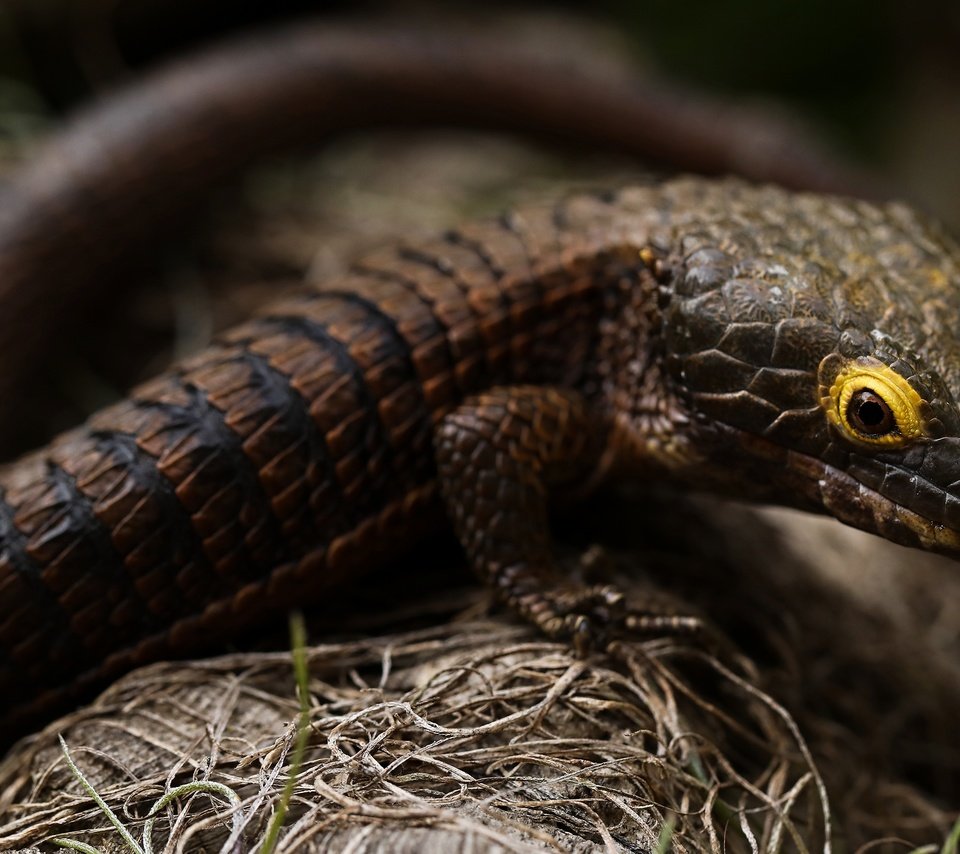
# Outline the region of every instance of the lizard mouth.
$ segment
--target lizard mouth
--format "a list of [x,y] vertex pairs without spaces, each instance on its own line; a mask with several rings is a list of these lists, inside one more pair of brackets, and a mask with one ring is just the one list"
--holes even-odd
[[805,497],[820,505],[828,514],[847,524],[884,537],[894,542],[960,558],[960,531],[924,516],[889,498],[843,471],[827,464],[816,458],[787,450],[786,468],[805,484]]
[[852,475],[813,456],[788,449],[754,435],[743,435],[742,440],[752,452],[779,463],[778,483],[792,494],[785,503],[816,508],[846,524],[878,535],[899,544],[944,554],[960,559],[960,530],[924,515],[870,487]]

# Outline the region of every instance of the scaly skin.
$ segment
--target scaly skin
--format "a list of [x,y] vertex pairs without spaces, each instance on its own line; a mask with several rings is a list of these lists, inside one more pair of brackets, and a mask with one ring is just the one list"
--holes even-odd
[[[604,476],[657,479],[825,512],[899,542],[960,556],[960,346],[950,324],[960,313],[960,249],[934,226],[899,204],[881,206],[736,182],[681,179],[664,185],[570,198],[452,231],[434,241],[393,247],[363,260],[347,277],[272,307],[201,354],[0,475],[0,692],[6,729],[15,729],[57,701],[136,664],[182,653],[321,592],[444,524],[444,508],[474,566],[510,604],[550,634],[589,648],[665,622],[626,605],[616,590],[577,588],[554,569],[546,524],[546,500],[564,489],[580,492]],[[884,369],[915,392],[919,434],[880,444],[847,433],[831,414],[829,390],[836,374],[850,364]]]
[[36,440],[21,428],[20,401],[35,394],[36,363],[55,348],[69,353],[71,338],[89,334],[73,320],[77,305],[89,305],[162,244],[164,234],[188,221],[214,185],[268,154],[312,145],[335,133],[369,127],[446,125],[506,129],[598,150],[613,150],[700,173],[732,173],[803,189],[836,192],[866,192],[868,182],[822,153],[806,133],[760,112],[667,89],[625,69],[598,68],[590,55],[544,53],[498,30],[363,24],[306,23],[217,47],[158,71],[81,114],[0,191],[0,347],[15,358],[0,359],[0,454],[35,446]]

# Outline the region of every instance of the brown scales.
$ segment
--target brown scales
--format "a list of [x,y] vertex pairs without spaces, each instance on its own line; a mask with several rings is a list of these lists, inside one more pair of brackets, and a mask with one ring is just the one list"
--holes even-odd
[[[332,288],[279,303],[170,373],[134,391],[131,398],[96,415],[84,427],[4,473],[4,509],[17,537],[5,537],[0,555],[0,598],[24,603],[0,625],[7,674],[8,721],[32,712],[31,694],[58,682],[68,691],[138,663],[194,649],[212,634],[227,634],[375,562],[385,548],[397,550],[440,522],[433,449],[434,430],[452,425],[449,417],[469,394],[515,382],[594,382],[585,365],[591,357],[606,280],[590,254],[564,265],[502,222],[466,228],[439,242],[378,254]],[[548,431],[543,407],[526,402],[512,420],[531,453],[569,417],[568,403],[581,410],[572,446],[562,430],[559,463],[592,432],[581,401],[548,393],[556,414]],[[518,522],[536,538],[541,519]],[[599,432],[588,442],[593,457],[602,445]],[[505,575],[502,584],[510,597],[514,581]],[[533,273],[531,258],[548,272]],[[460,440],[439,444],[455,450]]]
[[[443,239],[380,251],[342,279],[277,304],[201,353],[0,474],[0,675],[5,727],[13,729],[41,709],[135,664],[186,652],[326,590],[444,525],[444,508],[475,569],[517,610],[548,633],[587,648],[637,631],[691,628],[689,621],[635,611],[613,588],[575,584],[554,567],[547,524],[547,500],[558,491],[579,492],[602,476],[657,477],[828,511],[902,542],[924,545],[922,516],[889,512],[890,493],[865,491],[843,469],[866,464],[839,445],[817,403],[816,365],[872,338],[843,331],[821,293],[836,286],[823,273],[838,232],[824,229],[824,218],[836,211],[845,224],[860,209],[879,258],[911,228],[922,238],[925,224],[879,208],[727,182],[688,179],[614,194],[577,196],[448,233]],[[888,274],[905,278],[910,264],[925,269],[935,255],[920,239]],[[943,426],[957,422],[955,404],[929,395]],[[859,252],[880,287],[888,268]],[[915,453],[952,452],[948,439]],[[954,253],[939,260],[944,271],[956,268]],[[808,252],[819,252],[820,266],[811,268]],[[910,478],[887,478],[891,491]]]

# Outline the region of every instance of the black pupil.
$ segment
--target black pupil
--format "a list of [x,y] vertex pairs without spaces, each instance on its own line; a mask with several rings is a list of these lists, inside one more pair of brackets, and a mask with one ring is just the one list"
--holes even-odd
[[858,415],[861,421],[864,425],[873,427],[881,424],[884,419],[884,413],[883,409],[879,403],[872,401],[868,401],[861,404],[858,410]]
[[863,433],[873,436],[880,436],[893,432],[896,428],[895,420],[889,407],[882,398],[869,389],[863,389],[854,394],[848,407],[848,418],[856,429]]

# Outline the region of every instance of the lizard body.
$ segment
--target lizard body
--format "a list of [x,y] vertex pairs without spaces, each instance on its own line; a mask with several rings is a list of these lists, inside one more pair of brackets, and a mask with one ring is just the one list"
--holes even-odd
[[664,184],[568,198],[453,230],[432,241],[390,247],[359,262],[347,276],[270,307],[208,349],[0,474],[0,688],[5,726],[15,730],[39,710],[135,664],[188,652],[208,636],[228,635],[269,613],[318,595],[451,520],[471,562],[508,603],[549,633],[588,646],[671,622],[629,608],[613,588],[580,588],[555,571],[546,522],[547,498],[611,476],[661,480],[824,512],[902,543],[956,555],[960,538],[960,423],[954,390],[960,388],[960,352],[950,323],[960,308],[960,248],[910,208],[688,177]]
[[[441,125],[500,129],[597,150],[615,151],[706,174],[731,173],[802,189],[861,193],[876,188],[821,150],[808,134],[761,111],[677,91],[628,70],[615,71],[571,50],[559,55],[521,42],[502,32],[424,24],[307,22],[215,46],[150,74],[84,110],[0,188],[0,343],[14,357],[0,361],[0,395],[9,409],[35,394],[36,364],[50,357],[67,358],[86,331],[73,321],[78,306],[94,304],[136,270],[147,267],[171,232],[184,225],[217,184],[273,153],[312,146],[334,134],[365,128]],[[38,444],[24,418],[0,418],[0,454]]]

